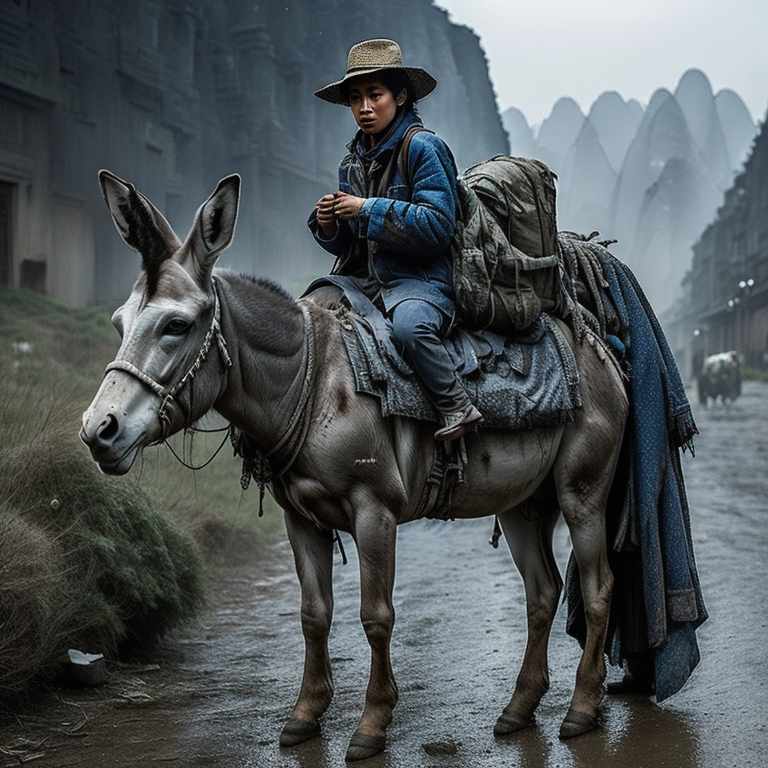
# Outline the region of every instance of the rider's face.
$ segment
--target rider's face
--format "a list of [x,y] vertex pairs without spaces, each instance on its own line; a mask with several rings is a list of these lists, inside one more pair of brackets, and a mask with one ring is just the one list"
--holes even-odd
[[349,90],[349,103],[356,123],[364,133],[369,135],[378,134],[385,130],[394,118],[398,107],[405,103],[405,91],[397,96],[380,80],[366,77],[362,77],[354,80]]

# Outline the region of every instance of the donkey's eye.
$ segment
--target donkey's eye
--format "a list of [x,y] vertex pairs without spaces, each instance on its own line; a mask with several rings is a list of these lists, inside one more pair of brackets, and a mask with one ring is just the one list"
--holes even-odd
[[176,318],[169,321],[165,326],[163,330],[163,335],[180,336],[186,334],[193,324],[183,319]]

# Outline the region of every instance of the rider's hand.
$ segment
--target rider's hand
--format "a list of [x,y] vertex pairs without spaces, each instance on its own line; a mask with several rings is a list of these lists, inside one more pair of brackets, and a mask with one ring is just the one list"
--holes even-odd
[[318,200],[315,206],[317,222],[324,236],[329,238],[334,236],[338,226],[333,209],[335,198],[334,194],[326,194]]
[[337,217],[343,219],[351,219],[357,215],[365,202],[365,198],[358,197],[338,191],[335,195],[334,209]]

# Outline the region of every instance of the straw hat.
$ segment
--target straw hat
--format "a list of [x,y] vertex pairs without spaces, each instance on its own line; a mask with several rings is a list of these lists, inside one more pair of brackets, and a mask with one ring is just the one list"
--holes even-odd
[[431,93],[437,84],[436,80],[422,68],[403,66],[401,47],[394,41],[387,39],[372,39],[357,43],[349,50],[346,73],[342,79],[331,83],[315,92],[317,97],[332,103],[348,105],[344,85],[353,78],[386,70],[402,72],[409,80],[411,95],[414,99],[420,99]]

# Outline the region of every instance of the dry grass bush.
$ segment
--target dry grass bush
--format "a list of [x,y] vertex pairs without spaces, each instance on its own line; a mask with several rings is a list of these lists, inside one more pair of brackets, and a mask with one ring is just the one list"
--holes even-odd
[[149,647],[164,633],[192,615],[202,600],[202,562],[194,542],[154,509],[147,495],[131,481],[115,482],[99,473],[82,451],[73,450],[72,437],[49,422],[44,430],[30,439],[9,444],[0,450],[0,498],[6,501],[0,512],[0,557],[2,580],[0,591],[0,692],[13,692],[53,666],[58,656],[70,645],[110,654],[120,649],[143,649]]
[[67,600],[68,584],[66,566],[58,552],[56,539],[33,522],[25,519],[6,504],[0,507],[0,697],[21,691],[32,677],[50,669],[70,634],[68,625],[72,627],[71,602]]
[[[132,480],[109,478],[100,474],[77,437],[81,411],[96,388],[104,360],[110,358],[115,346],[104,312],[67,310],[40,297],[3,291],[0,295],[0,698],[24,691],[31,681],[51,671],[68,646],[111,654],[121,649],[143,649],[172,627],[191,616],[202,600],[203,564],[198,548],[187,530],[152,504],[149,495]],[[30,352],[19,351],[12,343],[26,341],[32,345]]]

